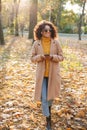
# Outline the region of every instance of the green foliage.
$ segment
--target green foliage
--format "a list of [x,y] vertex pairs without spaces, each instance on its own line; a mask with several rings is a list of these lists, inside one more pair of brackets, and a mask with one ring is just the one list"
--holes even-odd
[[76,34],[78,33],[78,28],[79,27],[75,26],[73,28],[73,33]]
[[[74,13],[73,10],[72,10],[69,11],[65,10],[64,6],[69,0],[38,0],[38,14],[37,12],[38,21],[40,21],[44,19],[44,20],[48,20],[54,23],[58,28],[59,32],[72,33],[77,33],[78,31],[77,26],[80,20],[79,19],[79,15]],[[3,23],[3,27],[9,27],[9,26],[12,28],[8,29],[8,35],[9,33],[13,34],[15,25],[14,27],[11,27],[11,25],[14,21],[15,17],[15,9],[17,8],[14,8],[14,1],[12,0],[3,0],[2,3],[2,11],[3,17],[2,21]],[[26,29],[27,30],[29,30],[29,26],[30,22],[29,13],[32,11],[29,11],[31,2],[33,1],[31,0],[25,0],[25,1],[23,4],[21,0],[20,3],[18,14],[18,20],[19,28],[22,24]],[[83,4],[83,1],[81,0],[70,0],[71,3],[72,4],[78,4],[81,8]],[[87,29],[85,28],[85,33],[87,33]],[[84,21],[83,19],[83,25],[85,26]],[[36,0],[33,2],[35,3]],[[34,13],[33,14],[34,16]]]
[[74,4],[78,3],[77,4],[82,7],[84,0],[71,0],[72,5],[73,4]]
[[14,26],[12,27],[8,27],[7,30],[6,34],[10,35],[14,35]]
[[74,70],[81,70],[83,65],[82,64],[79,60],[76,54],[74,53],[72,52],[74,51],[69,50],[69,48],[66,42],[63,47],[63,48],[65,59],[61,64],[63,68],[67,71]]
[[87,34],[87,26],[85,26],[84,29],[84,33]]
[[62,10],[61,23],[60,24],[61,28],[60,32],[69,33],[77,33],[77,27],[76,22],[78,18],[77,13],[76,15],[73,11],[69,11],[65,10],[63,12]]
[[73,33],[73,29],[71,27],[67,26],[66,26],[63,31],[63,32],[68,33]]

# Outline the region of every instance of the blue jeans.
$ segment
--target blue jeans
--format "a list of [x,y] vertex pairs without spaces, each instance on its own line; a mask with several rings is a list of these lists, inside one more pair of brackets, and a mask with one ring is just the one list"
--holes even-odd
[[42,93],[41,97],[42,105],[42,109],[43,115],[47,117],[50,116],[49,107],[50,106],[52,105],[53,100],[51,100],[47,101],[47,97],[48,87],[48,77],[44,77],[42,87]]

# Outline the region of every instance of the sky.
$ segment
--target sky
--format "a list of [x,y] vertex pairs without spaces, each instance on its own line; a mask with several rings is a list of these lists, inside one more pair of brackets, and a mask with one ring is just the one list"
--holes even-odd
[[[67,2],[66,6],[65,4],[65,9],[69,10],[67,11],[73,10],[74,12],[79,14],[80,12],[81,14],[82,9],[76,4],[74,5],[70,4],[70,0],[69,2]],[[87,12],[87,3],[85,8],[86,10],[86,14]]]

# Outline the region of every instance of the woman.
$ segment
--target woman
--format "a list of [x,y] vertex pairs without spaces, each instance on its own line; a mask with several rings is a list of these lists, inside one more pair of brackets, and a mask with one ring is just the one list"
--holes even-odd
[[42,103],[42,107],[43,115],[46,116],[46,122],[47,120],[46,128],[47,130],[51,130],[51,108],[53,100],[59,96],[60,88],[61,81],[59,71],[59,62],[62,61],[63,61],[63,55],[62,50],[57,39],[55,39],[57,36],[57,32],[55,27],[51,22],[45,21],[41,21],[40,23],[35,26],[34,31],[34,37],[35,41],[33,45],[32,52],[31,61],[35,63],[37,63],[36,76],[35,94],[35,100],[43,102]]

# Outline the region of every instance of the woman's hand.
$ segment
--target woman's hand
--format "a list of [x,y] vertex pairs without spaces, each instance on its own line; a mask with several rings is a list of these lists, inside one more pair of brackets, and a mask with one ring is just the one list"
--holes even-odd
[[53,58],[52,54],[51,56],[50,54],[50,60],[54,59]]
[[42,61],[45,60],[45,56],[43,55],[41,55],[41,59]]
[[45,60],[52,60],[53,56],[48,54],[43,55],[45,56]]

